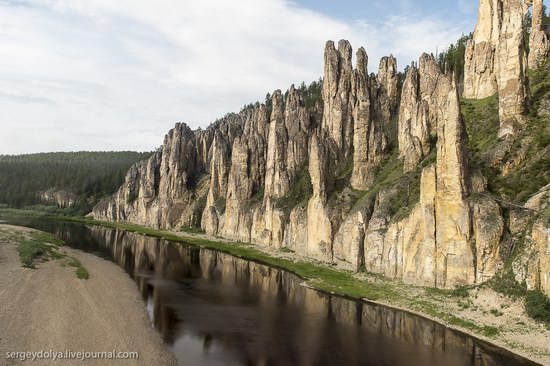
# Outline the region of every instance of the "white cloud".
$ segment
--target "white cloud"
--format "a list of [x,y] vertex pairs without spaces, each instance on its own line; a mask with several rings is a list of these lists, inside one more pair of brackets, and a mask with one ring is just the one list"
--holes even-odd
[[434,52],[437,45],[442,49],[465,31],[464,24],[452,25],[444,21],[413,15],[390,16],[384,19],[343,22],[306,9],[286,0],[214,0],[192,1],[162,0],[54,0],[0,1],[0,109],[2,113],[0,120],[0,153],[15,153],[64,150],[152,149],[160,144],[162,137],[175,121],[184,121],[192,127],[205,127],[216,118],[230,111],[238,111],[242,105],[262,99],[267,92],[288,87],[291,83],[308,82],[322,76],[323,49],[326,40],[349,39],[354,48],[364,45],[370,55],[372,71],[376,71],[379,57],[393,52],[402,67],[425,51]]

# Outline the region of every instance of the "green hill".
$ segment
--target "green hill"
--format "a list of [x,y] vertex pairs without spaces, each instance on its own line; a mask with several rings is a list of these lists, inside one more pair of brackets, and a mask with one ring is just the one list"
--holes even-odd
[[55,192],[71,197],[75,202],[68,207],[62,208],[49,207],[48,210],[58,213],[75,214],[84,214],[90,211],[94,204],[107,195],[113,194],[124,181],[124,177],[130,166],[149,157],[151,152],[138,152],[125,151],[121,152],[69,152],[43,153],[23,155],[0,155],[0,204],[10,207],[19,208],[44,204],[52,206],[52,202],[46,202],[40,193],[48,191]]

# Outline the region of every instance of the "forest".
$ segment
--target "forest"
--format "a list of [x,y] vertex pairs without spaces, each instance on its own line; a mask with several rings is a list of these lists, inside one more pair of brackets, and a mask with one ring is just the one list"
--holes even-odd
[[[139,152],[124,151],[120,152],[67,152],[45,153],[22,155],[0,155],[0,204],[6,207],[20,208],[33,206],[63,214],[74,215],[82,215],[90,212],[92,208],[101,198],[114,193],[123,182],[126,173],[132,164],[151,157],[152,152]],[[51,206],[51,202],[45,202],[39,194],[49,190],[66,192],[75,198],[75,203],[71,207],[63,208],[45,207]]]

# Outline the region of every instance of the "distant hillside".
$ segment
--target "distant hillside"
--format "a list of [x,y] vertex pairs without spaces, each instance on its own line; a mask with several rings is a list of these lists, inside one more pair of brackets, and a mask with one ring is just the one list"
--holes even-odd
[[114,193],[123,182],[126,171],[135,163],[148,158],[153,153],[149,152],[142,153],[138,152],[126,151],[122,152],[71,152],[45,153],[22,155],[0,155],[0,204],[18,208],[41,204],[63,208],[63,213],[74,214],[83,214],[89,212],[95,203],[103,197]]

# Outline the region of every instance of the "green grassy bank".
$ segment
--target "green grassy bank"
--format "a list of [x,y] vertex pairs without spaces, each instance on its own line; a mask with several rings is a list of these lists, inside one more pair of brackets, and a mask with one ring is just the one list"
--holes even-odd
[[[120,223],[100,221],[81,217],[58,217],[30,211],[12,210],[0,210],[0,217],[37,218],[51,220],[73,222],[122,230],[187,245],[191,245],[223,252],[235,256],[286,270],[304,279],[310,287],[327,293],[341,295],[349,298],[376,302],[405,310],[433,319],[471,334],[497,340],[504,330],[502,326],[496,326],[489,323],[478,322],[469,320],[447,306],[454,303],[461,309],[476,308],[472,301],[471,293],[477,288],[488,287],[488,284],[445,290],[409,285],[399,281],[387,279],[383,275],[362,272],[358,273],[334,268],[327,264],[308,260],[290,259],[284,249],[280,251],[281,257],[264,253],[252,245],[238,242],[223,242],[211,240],[195,235],[164,230],[158,230],[129,223]],[[501,308],[479,310],[489,317],[498,317],[502,315]],[[84,279],[88,276],[87,272],[81,274]],[[78,273],[79,266],[75,265]]]
[[[459,301],[468,294],[468,289],[460,288],[453,290],[433,289],[405,284],[399,281],[390,280],[379,274],[363,273],[358,274],[353,272],[334,268],[320,262],[295,260],[269,255],[257,249],[253,245],[237,242],[230,243],[215,241],[182,233],[177,234],[171,231],[158,230],[129,223],[108,222],[79,217],[56,217],[30,211],[10,210],[11,215],[15,214],[19,217],[31,217],[52,220],[66,221],[117,229],[189,245],[215,250],[245,259],[276,267],[293,273],[306,281],[310,287],[331,294],[336,294],[355,299],[377,302],[392,305],[442,321],[449,325],[464,329],[490,338],[500,333],[497,327],[477,324],[457,316],[440,307],[439,303],[452,299]],[[4,211],[0,210],[0,218]]]

